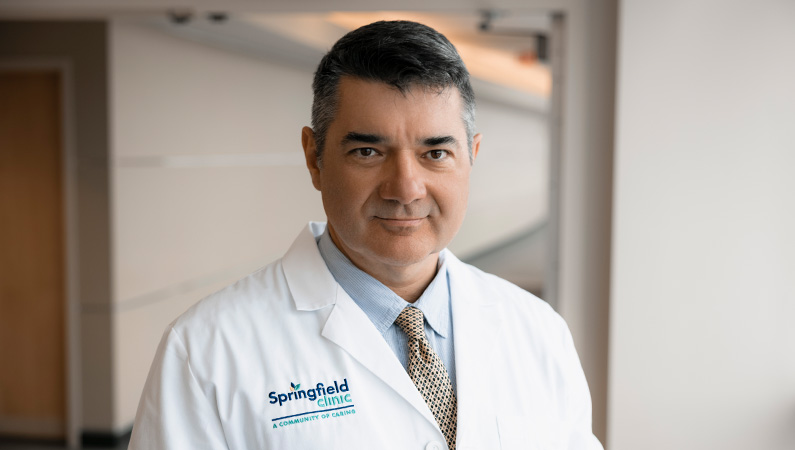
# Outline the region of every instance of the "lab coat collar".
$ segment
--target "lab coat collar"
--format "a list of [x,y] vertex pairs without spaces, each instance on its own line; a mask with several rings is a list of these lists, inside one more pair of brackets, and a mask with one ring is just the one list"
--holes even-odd
[[[338,345],[394,390],[438,429],[435,419],[421,395],[396,357],[371,321],[334,279],[325,264],[317,248],[316,236],[320,236],[325,228],[325,223],[310,223],[293,244],[283,260],[284,272],[297,309],[308,311],[334,305],[320,334]],[[493,423],[496,412],[492,403],[482,397],[492,382],[490,372],[495,366],[493,360],[495,340],[494,332],[500,328],[497,322],[497,299],[473,278],[473,269],[467,267],[450,252],[446,252],[445,258],[451,291],[457,379],[458,423],[457,448],[491,448],[497,444],[488,438],[491,434],[478,432],[484,423]],[[439,430],[439,439],[445,439]]]
[[[325,223],[311,223],[302,232],[288,251],[282,261],[285,276],[297,309],[305,311],[317,310],[330,305],[334,306],[320,332],[322,336],[338,345],[366,368],[388,385],[438,428],[437,422],[418,390],[389,346],[367,316],[334,279],[318,251],[316,237],[320,236],[325,229]],[[438,440],[444,440],[440,430]]]
[[348,257],[343,254],[332,240],[327,229],[317,240],[319,251],[334,278],[364,311],[382,335],[388,331],[404,308],[411,305],[422,310],[429,325],[436,333],[445,338],[450,335],[451,321],[449,286],[447,274],[447,267],[444,261],[445,250],[439,254],[439,267],[434,278],[416,302],[410,303],[400,297],[385,285],[353,264]]
[[446,256],[449,270],[452,303],[457,390],[458,415],[457,422],[457,448],[461,450],[472,448],[497,448],[500,444],[494,441],[496,434],[489,432],[483,427],[488,424],[495,424],[496,411],[493,403],[488,398],[489,387],[493,382],[491,373],[498,365],[494,360],[496,340],[495,331],[499,330],[497,302],[493,292],[484,289],[483,283],[477,282],[473,272],[478,269],[469,268],[449,252]]
[[315,238],[321,235],[325,229],[326,223],[310,222],[302,231],[283,258],[282,263],[285,276],[297,310],[316,310],[334,304],[336,300],[336,290],[328,287],[338,285],[328,270],[319,252]]
[[[337,344],[365,367],[389,386],[426,418],[430,422],[438,428],[437,422],[422,396],[389,346],[367,316],[342,288],[337,285],[337,301],[321,332],[322,336]],[[438,439],[444,439],[440,429]]]

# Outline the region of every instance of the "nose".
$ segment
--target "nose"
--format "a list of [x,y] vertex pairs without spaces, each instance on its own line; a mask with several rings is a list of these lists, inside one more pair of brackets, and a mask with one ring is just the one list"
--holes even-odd
[[426,192],[423,168],[411,152],[392,155],[389,162],[383,166],[383,170],[385,171],[383,181],[380,187],[379,194],[383,199],[396,201],[403,205],[407,205],[417,200],[425,197]]

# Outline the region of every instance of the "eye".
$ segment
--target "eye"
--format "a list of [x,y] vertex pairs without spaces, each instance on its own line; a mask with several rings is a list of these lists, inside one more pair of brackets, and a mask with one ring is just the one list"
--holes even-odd
[[447,158],[449,155],[449,151],[445,150],[441,150],[437,149],[438,150],[432,150],[426,153],[429,159],[438,161]]
[[378,153],[377,152],[374,148],[358,148],[351,151],[355,156],[363,157],[365,158],[374,156]]

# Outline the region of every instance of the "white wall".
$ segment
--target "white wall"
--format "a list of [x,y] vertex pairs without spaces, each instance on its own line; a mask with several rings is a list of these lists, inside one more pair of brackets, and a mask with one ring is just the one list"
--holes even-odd
[[795,57],[795,2],[787,0],[742,1],[628,0],[621,3],[617,136],[610,355],[609,442],[610,450],[659,449],[749,449],[782,450],[795,448],[795,199]]
[[166,325],[197,300],[259,266],[279,257],[308,220],[324,219],[320,201],[309,181],[300,144],[300,129],[309,119],[311,73],[208,48],[123,22],[113,22],[111,29],[112,124],[114,305],[114,426],[127,427],[133,420],[141,389],[157,344]]
[[546,219],[548,203],[549,164],[548,119],[544,112],[506,106],[483,97],[477,97],[476,129],[483,135],[480,151],[472,170],[470,182],[470,194],[467,215],[458,234],[449,247],[459,258],[465,258],[511,239],[527,231]]
[[[189,42],[134,23],[117,20],[110,27],[112,130],[113,325],[113,427],[119,431],[132,423],[143,384],[161,334],[169,322],[200,298],[282,255],[307,220],[324,220],[320,197],[311,185],[300,144],[300,128],[310,122],[312,68],[294,67]],[[478,129],[485,137],[472,177],[470,215],[451,248],[465,254],[505,240],[542,219],[546,211],[546,117],[540,113],[482,99],[478,112]]]
[[593,407],[593,430],[601,442],[605,442],[607,407],[611,230],[613,174],[614,124],[617,0],[551,0],[550,9],[565,7],[565,30],[563,34],[563,70],[559,82],[563,95],[560,167],[558,177],[560,222],[557,230],[549,229],[549,236],[558,241],[557,282],[557,307],[569,326],[590,388]]

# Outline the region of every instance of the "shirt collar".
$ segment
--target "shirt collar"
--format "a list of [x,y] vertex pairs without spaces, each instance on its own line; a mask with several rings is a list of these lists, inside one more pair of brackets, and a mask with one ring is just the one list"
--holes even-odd
[[411,305],[422,311],[428,323],[435,332],[445,338],[449,335],[451,325],[450,296],[445,251],[441,251],[436,275],[417,301],[412,304],[404,300],[379,281],[355,266],[335,245],[327,229],[318,240],[318,249],[333,277],[367,315],[382,335],[389,329],[404,308]]

